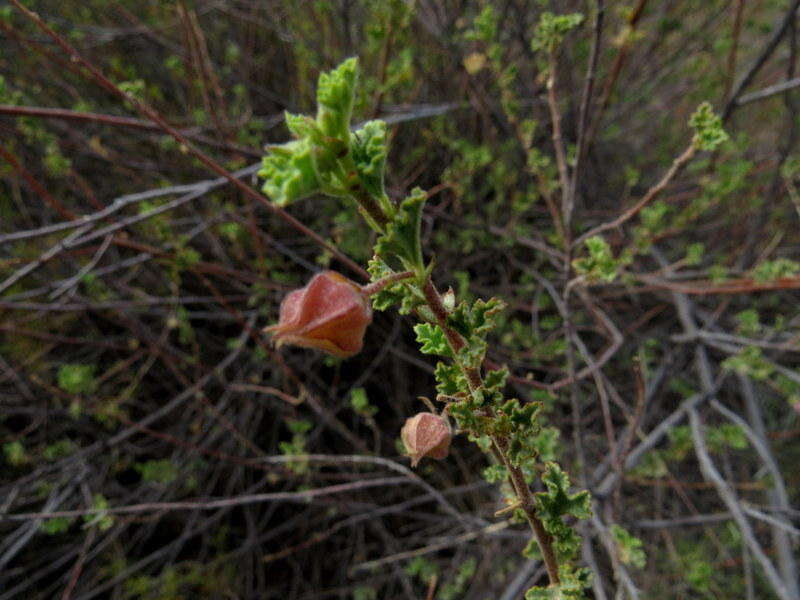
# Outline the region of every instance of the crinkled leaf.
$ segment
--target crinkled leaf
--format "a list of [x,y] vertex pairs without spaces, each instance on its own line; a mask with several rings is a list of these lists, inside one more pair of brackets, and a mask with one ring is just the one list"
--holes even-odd
[[485,301],[480,299],[473,304],[472,311],[472,319],[473,333],[480,335],[484,335],[494,328],[496,321],[496,315],[504,309],[506,305],[503,301],[497,298],[491,298]]
[[[404,283],[400,282],[388,286],[371,297],[372,301],[372,305],[375,310],[383,311],[396,305],[403,303],[408,296],[414,297],[413,293]],[[373,257],[368,263],[368,270],[372,283],[385,278],[395,273],[378,257]]]
[[352,111],[355,88],[358,76],[358,61],[355,57],[346,60],[330,72],[320,74],[317,90],[317,99],[318,105],[317,122],[323,134],[330,137],[346,141],[349,137],[349,128]]
[[306,115],[300,115],[291,113],[287,111],[284,114],[285,122],[289,130],[295,138],[300,139],[311,137],[317,137],[321,136],[316,123],[312,118]]
[[569,494],[570,481],[568,476],[556,463],[548,462],[542,480],[548,491],[535,494],[537,513],[542,520],[544,527],[553,538],[553,545],[560,560],[570,560],[576,553],[580,545],[580,540],[573,529],[564,522],[562,516],[571,515],[581,519],[591,517],[591,498],[588,491],[582,491],[575,494]]
[[573,261],[573,266],[578,273],[593,281],[601,281],[612,282],[617,276],[622,265],[620,260],[614,258],[612,251],[605,239],[600,236],[592,236],[585,241],[589,256],[584,258],[580,258]]
[[466,338],[476,335],[481,337],[494,328],[496,321],[496,315],[505,308],[505,302],[496,298],[491,298],[485,301],[479,298],[471,307],[462,301],[448,317],[448,324]]
[[487,348],[487,342],[478,336],[472,336],[466,340],[466,344],[458,352],[457,359],[459,363],[467,367],[478,369],[482,365]]
[[387,154],[386,124],[378,119],[365,123],[363,127],[351,134],[351,152],[362,184],[373,197],[380,197],[384,195],[384,173]]
[[537,500],[541,501],[541,506],[547,515],[554,516],[571,515],[580,519],[590,518],[591,514],[591,499],[588,491],[582,491],[575,494],[569,494],[570,483],[569,476],[555,462],[548,462],[542,480],[548,490],[537,494]]
[[701,150],[713,151],[721,144],[727,140],[729,136],[724,130],[722,124],[722,119],[714,113],[712,106],[709,102],[702,102],[690,118],[689,123],[691,127],[695,130],[694,143]]
[[408,197],[403,200],[391,222],[387,224],[385,233],[378,240],[376,246],[376,253],[387,262],[395,257],[400,260],[406,269],[420,271],[424,268],[420,239],[421,218],[424,205],[427,198],[425,191],[419,188],[415,188]]
[[305,140],[297,140],[283,145],[270,147],[269,152],[263,159],[263,165],[258,175],[264,179],[263,191],[271,200],[280,206],[286,206],[292,202],[309,196],[319,192],[321,187],[315,171],[314,163],[311,154],[311,145]]
[[478,416],[477,411],[478,405],[471,396],[458,401],[448,404],[448,412],[456,421],[460,429],[478,434],[483,434],[484,432],[486,418]]
[[552,52],[560,45],[567,33],[582,23],[584,19],[583,15],[579,13],[556,15],[550,12],[545,12],[541,14],[539,22],[536,27],[531,42],[531,48],[535,51],[545,51]]
[[584,589],[591,585],[591,572],[587,569],[583,568],[575,569],[568,565],[562,565],[559,569],[559,576],[562,581],[558,584],[549,586],[545,588],[541,587],[535,587],[528,590],[525,596],[525,600],[582,600],[585,598]]
[[489,396],[494,400],[500,402],[503,397],[503,390],[505,387],[509,372],[507,368],[504,367],[496,370],[491,370],[487,372],[484,378],[484,386]]
[[422,323],[414,326],[414,330],[417,335],[416,339],[421,345],[421,352],[427,354],[435,354],[443,356],[453,356],[444,333],[442,329],[437,325],[433,325],[426,323]]
[[631,565],[643,569],[646,564],[646,555],[643,549],[643,541],[634,536],[622,527],[616,524],[612,524],[609,528],[611,534],[616,544],[620,560],[625,564]]
[[460,369],[457,365],[438,362],[434,372],[437,383],[437,393],[447,396],[453,396],[460,392],[465,391],[466,385],[466,381]]

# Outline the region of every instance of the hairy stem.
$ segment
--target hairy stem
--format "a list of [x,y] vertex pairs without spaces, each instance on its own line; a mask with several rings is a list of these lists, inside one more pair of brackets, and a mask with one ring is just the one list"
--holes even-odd
[[380,292],[388,286],[399,281],[413,277],[417,274],[412,271],[404,271],[402,272],[398,272],[383,278],[368,285],[362,286],[361,290],[365,295],[370,296]]
[[[512,464],[508,457],[508,440],[501,436],[492,436],[492,452],[497,461],[505,467],[509,475],[509,481],[519,501],[519,508],[523,510],[542,554],[551,585],[560,583],[558,564],[553,546],[553,540],[536,513],[534,497],[525,479],[523,471]],[[441,296],[429,277],[422,289],[428,305],[435,316],[437,323],[444,333],[454,354],[464,347],[467,341],[447,323],[447,310],[442,301]],[[482,377],[477,369],[460,365],[472,391],[476,391],[483,386]],[[491,415],[491,408],[485,407],[486,411]]]

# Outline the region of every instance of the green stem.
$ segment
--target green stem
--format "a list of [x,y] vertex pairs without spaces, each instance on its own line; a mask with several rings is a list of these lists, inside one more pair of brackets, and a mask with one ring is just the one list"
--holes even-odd
[[378,233],[383,233],[389,221],[389,216],[382,203],[375,199],[371,193],[366,189],[357,173],[355,162],[353,159],[352,152],[348,151],[346,155],[337,161],[342,172],[344,182],[351,178],[354,182],[348,185],[348,190],[352,197],[357,203],[370,223]]
[[389,221],[388,217],[377,201],[373,197],[364,187],[360,180],[351,186],[349,191],[365,214],[375,225],[378,233],[383,233]]

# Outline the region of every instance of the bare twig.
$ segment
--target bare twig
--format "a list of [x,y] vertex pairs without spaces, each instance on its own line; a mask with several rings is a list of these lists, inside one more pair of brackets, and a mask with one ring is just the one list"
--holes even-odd
[[779,42],[791,24],[800,5],[800,0],[792,0],[791,4],[784,15],[774,27],[772,34],[762,50],[736,85],[731,93],[727,102],[721,113],[723,121],[727,120],[739,105],[739,98],[742,93],[753,80],[777,47]]
[[690,144],[682,154],[675,159],[670,167],[658,183],[651,187],[640,200],[612,221],[607,222],[596,227],[583,234],[576,239],[573,245],[576,247],[587,239],[610,229],[618,227],[635,216],[661,193],[686,164],[690,161],[696,152],[696,148],[694,144]]

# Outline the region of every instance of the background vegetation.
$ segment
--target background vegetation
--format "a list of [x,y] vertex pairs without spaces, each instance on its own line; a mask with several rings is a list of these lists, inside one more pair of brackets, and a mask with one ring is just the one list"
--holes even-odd
[[[608,2],[495,0],[77,2],[24,1],[119,88],[144,100],[202,151],[255,188],[264,144],[287,141],[282,111],[313,112],[316,75],[356,55],[363,70],[355,121],[381,116],[392,126],[388,194],[399,200],[416,184],[433,191],[423,221],[426,255],[436,257],[436,279],[466,297],[500,296],[508,303],[486,364],[510,367],[509,393],[545,403],[548,425],[538,446],[568,467],[576,486],[592,491],[595,516],[582,524],[582,562],[594,572],[594,598],[798,598],[799,477],[800,220],[796,0],[613,0]],[[520,555],[529,533],[504,515],[501,492],[484,455],[458,436],[446,462],[425,461],[412,473],[398,443],[400,426],[434,392],[433,362],[420,355],[405,316],[377,312],[362,354],[343,362],[301,349],[274,350],[258,330],[276,320],[280,299],[321,268],[334,268],[357,280],[360,273],[285,218],[208,169],[184,146],[102,86],[17,8],[0,3],[0,598],[170,598],[514,599],[545,575],[540,562]],[[291,215],[360,266],[370,258],[371,234],[354,211],[321,196],[290,206]],[[694,135],[689,116],[706,100],[720,116],[728,138],[716,149],[684,158]],[[557,54],[555,72],[534,27],[545,11],[584,14]],[[567,167],[575,176],[574,207],[565,218],[547,75],[552,72]]]

